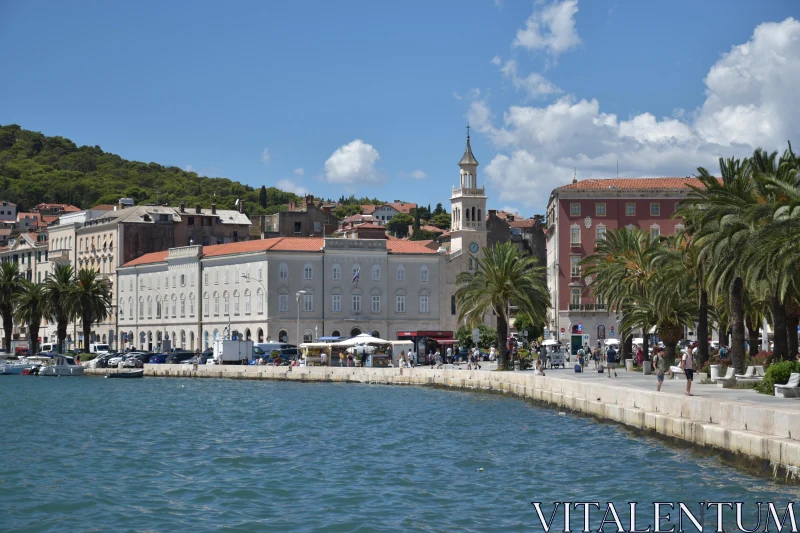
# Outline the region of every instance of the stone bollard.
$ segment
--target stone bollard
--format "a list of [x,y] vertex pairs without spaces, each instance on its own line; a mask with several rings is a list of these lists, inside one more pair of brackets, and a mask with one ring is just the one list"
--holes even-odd
[[633,359],[626,359],[625,362],[626,371],[633,371]]
[[652,373],[651,362],[652,361],[645,360],[647,361],[643,361],[643,374],[645,375],[649,375]]

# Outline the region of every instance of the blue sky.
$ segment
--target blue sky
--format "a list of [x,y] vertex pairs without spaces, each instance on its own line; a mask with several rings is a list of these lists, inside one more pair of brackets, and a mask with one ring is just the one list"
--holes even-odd
[[728,2],[548,1],[393,2],[18,2],[0,1],[0,72],[0,122],[70,138],[78,144],[96,145],[127,158],[189,168],[201,174],[225,176],[255,186],[274,185],[332,198],[351,193],[429,204],[448,203],[450,187],[456,183],[467,121],[473,123],[473,150],[481,163],[479,181],[487,185],[491,208],[512,208],[526,215],[543,211],[552,188],[577,177],[614,177],[618,159],[622,176],[691,175],[700,164],[712,166],[719,155],[747,154],[756,146],[781,150],[800,126],[795,94],[800,81],[800,21],[800,6],[794,1]]

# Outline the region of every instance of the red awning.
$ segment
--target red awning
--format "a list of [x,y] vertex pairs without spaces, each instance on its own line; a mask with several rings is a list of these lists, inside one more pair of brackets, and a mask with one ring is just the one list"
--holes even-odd
[[448,339],[452,340],[453,335],[453,331],[401,331],[397,333],[398,338],[401,337],[426,337],[434,340],[443,339]]
[[446,339],[438,340],[437,338],[436,342],[441,345],[453,345],[458,344],[459,341],[455,339]]

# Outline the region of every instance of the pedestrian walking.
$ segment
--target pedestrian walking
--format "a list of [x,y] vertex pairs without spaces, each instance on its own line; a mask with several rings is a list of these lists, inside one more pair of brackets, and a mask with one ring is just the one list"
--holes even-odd
[[686,377],[686,386],[685,395],[692,396],[691,392],[691,388],[693,380],[693,376],[695,369],[695,358],[690,347],[686,347],[685,351],[682,357],[680,365],[684,372]]
[[667,361],[662,352],[660,348],[657,348],[654,355],[653,360],[653,365],[656,370],[657,384],[657,392],[660,392],[661,388],[663,384],[666,371],[668,366]]
[[610,378],[612,369],[613,369],[615,379],[617,376],[616,370],[617,362],[617,353],[612,344],[609,348],[606,353],[606,362],[608,370],[608,374],[607,377]]

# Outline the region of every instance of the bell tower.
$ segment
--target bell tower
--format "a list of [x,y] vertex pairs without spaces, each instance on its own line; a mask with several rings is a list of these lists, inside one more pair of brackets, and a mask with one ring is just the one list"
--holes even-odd
[[487,243],[486,216],[486,202],[485,187],[478,187],[478,168],[479,164],[472,152],[470,140],[469,126],[467,126],[467,134],[465,151],[459,163],[460,173],[459,188],[453,187],[451,201],[452,222],[451,227],[451,254],[462,249],[465,265],[469,252],[476,256]]

